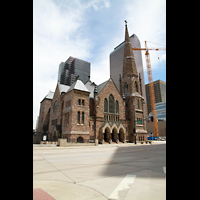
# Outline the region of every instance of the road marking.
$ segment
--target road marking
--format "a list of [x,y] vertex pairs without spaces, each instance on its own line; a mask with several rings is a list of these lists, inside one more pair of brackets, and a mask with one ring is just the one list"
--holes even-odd
[[137,175],[127,174],[126,176],[116,188],[109,197],[109,199],[118,199],[118,192],[122,190],[129,189],[132,183],[133,183],[136,176]]
[[166,175],[166,167],[163,167],[163,170]]

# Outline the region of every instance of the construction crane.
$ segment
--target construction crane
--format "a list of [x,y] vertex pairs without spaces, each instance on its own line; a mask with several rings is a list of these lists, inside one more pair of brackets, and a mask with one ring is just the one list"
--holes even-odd
[[132,48],[132,50],[145,50],[146,52],[145,54],[147,67],[148,79],[150,95],[151,110],[153,118],[153,132],[154,136],[159,137],[158,124],[156,108],[155,97],[153,81],[152,75],[152,71],[151,67],[150,58],[149,50],[157,50],[155,51],[162,50],[166,50],[166,48],[153,48],[149,49],[147,46],[147,42],[145,40],[145,48]]

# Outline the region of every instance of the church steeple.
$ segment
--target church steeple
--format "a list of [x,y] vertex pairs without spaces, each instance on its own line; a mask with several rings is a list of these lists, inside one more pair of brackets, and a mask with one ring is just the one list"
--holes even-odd
[[127,25],[126,19],[125,21],[125,38],[124,51],[123,68],[123,74],[122,78],[125,78],[126,75],[138,77],[136,66],[136,65],[133,53],[132,46],[130,41]]
[[[120,88],[121,94],[125,102],[126,108],[126,117],[129,121],[128,128],[128,132],[129,140],[132,142],[136,141],[135,133],[137,133],[139,138],[144,138],[144,134],[147,134],[145,121],[143,121],[144,117],[143,107],[144,98],[141,94],[141,86],[140,81],[141,83],[141,78],[140,76],[138,80],[138,75],[135,60],[132,49],[132,46],[130,40],[127,26],[127,22],[125,20],[125,36],[124,53],[123,66],[123,70],[122,79],[120,79]],[[142,125],[144,126],[138,127],[137,128],[136,119],[140,119],[140,122],[142,119]]]

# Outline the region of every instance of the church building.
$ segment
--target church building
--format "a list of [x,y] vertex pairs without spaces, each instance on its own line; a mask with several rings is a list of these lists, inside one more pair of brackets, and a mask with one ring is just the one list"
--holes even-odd
[[39,119],[38,132],[43,135],[47,135],[47,140],[52,141],[56,141],[60,138],[66,138],[68,142],[82,142],[87,143],[97,139],[100,144],[116,142],[135,142],[135,139],[141,141],[147,140],[146,122],[144,114],[144,98],[142,95],[142,84],[140,75],[138,75],[134,57],[126,23],[125,28],[125,40],[123,66],[123,73],[120,82],[120,93],[111,78],[99,85],[97,85],[88,78],[88,81],[84,84],[77,76],[77,80],[70,86],[65,85],[58,83],[54,92],[49,92],[41,102]]

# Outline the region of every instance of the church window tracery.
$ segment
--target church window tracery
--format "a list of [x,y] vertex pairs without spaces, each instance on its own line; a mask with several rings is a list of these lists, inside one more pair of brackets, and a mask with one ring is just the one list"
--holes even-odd
[[112,94],[109,96],[109,113],[114,113],[114,98]]
[[104,112],[108,112],[108,102],[106,98],[104,100]]

